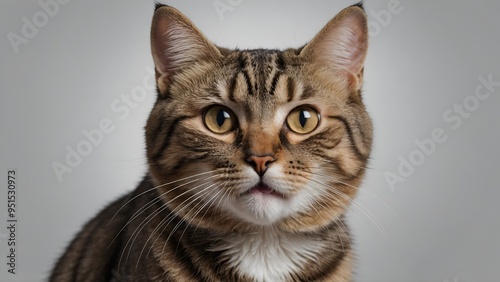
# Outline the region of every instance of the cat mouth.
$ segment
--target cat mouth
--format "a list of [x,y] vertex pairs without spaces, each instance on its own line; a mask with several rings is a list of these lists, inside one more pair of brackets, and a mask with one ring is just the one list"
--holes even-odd
[[246,195],[255,195],[272,196],[284,199],[287,198],[283,194],[275,190],[267,185],[263,183],[259,183],[253,187],[245,192],[243,193]]

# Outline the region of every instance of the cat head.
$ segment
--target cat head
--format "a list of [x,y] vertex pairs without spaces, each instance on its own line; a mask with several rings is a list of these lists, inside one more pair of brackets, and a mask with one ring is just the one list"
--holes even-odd
[[368,36],[366,15],[361,5],[349,6],[336,16],[308,43],[300,49],[274,50],[230,50],[215,46],[183,15],[173,7],[158,5],[153,18],[151,34],[151,47],[156,70],[158,97],[146,126],[147,154],[150,174],[164,203],[174,212],[192,224],[219,230],[242,230],[271,225],[284,230],[297,231],[310,231],[330,224],[344,213],[355,195],[364,173],[372,144],[372,125],[362,101],[361,91]]

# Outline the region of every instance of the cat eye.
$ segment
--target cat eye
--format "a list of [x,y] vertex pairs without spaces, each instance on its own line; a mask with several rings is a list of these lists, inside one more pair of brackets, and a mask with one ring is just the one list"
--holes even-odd
[[222,106],[213,106],[206,111],[204,115],[204,122],[206,127],[211,131],[218,134],[223,134],[228,132],[234,129],[236,125],[236,119],[234,114],[228,109]]
[[288,128],[292,131],[298,134],[306,134],[312,132],[318,126],[320,117],[316,110],[310,107],[306,106],[301,106],[296,108],[290,112],[286,120]]

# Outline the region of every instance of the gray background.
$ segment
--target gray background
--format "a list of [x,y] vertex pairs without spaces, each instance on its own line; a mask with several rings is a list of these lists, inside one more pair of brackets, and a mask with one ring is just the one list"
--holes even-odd
[[[457,129],[442,117],[455,104],[470,102],[481,77],[500,81],[499,1],[421,1],[401,0],[397,12],[381,20],[379,15],[388,13],[389,0],[378,0],[365,3],[371,25],[371,42],[366,67],[364,92],[366,104],[375,124],[375,144],[369,171],[355,204],[349,214],[358,257],[356,281],[500,281],[500,220],[499,122],[500,86],[487,100],[482,100]],[[47,274],[55,259],[82,224],[107,203],[134,187],[145,172],[143,127],[155,97],[153,90],[122,119],[110,108],[123,94],[129,95],[150,76],[145,68],[153,66],[149,48],[149,33],[153,1],[90,1],[74,0],[59,6],[59,11],[15,52],[8,38],[10,32],[22,35],[23,16],[30,20],[42,9],[38,2],[7,0],[0,3],[0,99],[0,281],[41,281]],[[219,16],[212,1],[167,1],[184,13],[211,39],[221,46],[246,48],[263,47],[297,47],[308,41],[333,15],[354,1],[281,1],[219,0],[233,8]],[[14,276],[6,272],[6,175],[9,168],[18,169],[18,274]],[[114,127],[81,163],[59,181],[51,165],[54,161],[65,163],[66,145],[75,148],[85,137],[81,131],[97,128],[103,118],[111,119]],[[447,137],[404,181],[391,188],[384,175],[388,172],[397,173],[401,158],[419,155],[415,140],[431,139],[434,128],[441,128]]]

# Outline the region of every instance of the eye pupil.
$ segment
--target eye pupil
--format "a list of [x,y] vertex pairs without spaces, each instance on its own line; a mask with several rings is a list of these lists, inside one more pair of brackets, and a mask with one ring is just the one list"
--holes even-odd
[[309,118],[311,118],[311,113],[305,110],[301,110],[303,111],[300,111],[299,118],[300,125],[304,128]]
[[217,114],[216,120],[219,127],[220,127],[225,123],[226,119],[230,118],[230,114],[225,111],[221,109],[220,109]]

